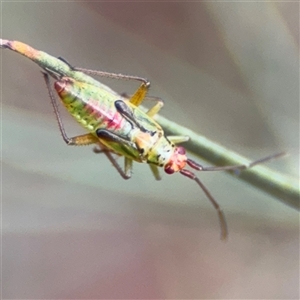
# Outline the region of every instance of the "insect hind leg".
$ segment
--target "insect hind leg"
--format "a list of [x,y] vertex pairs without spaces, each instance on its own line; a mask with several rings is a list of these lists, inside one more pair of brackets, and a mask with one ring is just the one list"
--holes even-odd
[[97,138],[91,134],[90,133],[73,137],[69,138],[66,133],[62,120],[60,116],[58,105],[55,98],[50,85],[50,79],[48,74],[47,73],[43,73],[44,79],[45,80],[48,91],[55,114],[61,134],[63,139],[67,145],[73,145],[77,146],[88,145],[93,144],[98,142]]
[[142,131],[144,132],[148,132],[147,131],[140,123],[136,118],[133,113],[132,109],[122,100],[116,100],[115,102],[115,106],[118,112],[126,119],[131,123],[132,127],[134,125]]
[[124,144],[131,148],[136,148],[135,144],[132,142],[108,130],[104,129],[97,129],[96,131],[96,135],[101,139],[106,140],[120,144]]
[[126,75],[122,74],[106,72],[102,71],[93,70],[76,67],[72,69],[75,71],[79,71],[89,75],[93,75],[110,78],[116,79],[133,80],[139,81],[142,82],[140,86],[129,100],[130,102],[136,106],[138,106],[143,102],[146,95],[149,89],[150,85],[150,81],[149,81],[145,78],[137,76]]

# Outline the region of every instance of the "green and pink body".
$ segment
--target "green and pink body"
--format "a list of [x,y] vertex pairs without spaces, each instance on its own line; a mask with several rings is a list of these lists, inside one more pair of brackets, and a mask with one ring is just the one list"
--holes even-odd
[[[97,144],[100,148],[94,152],[104,152],[113,165],[124,179],[131,178],[132,162],[148,163],[156,179],[160,179],[158,167],[163,167],[166,173],[171,174],[178,172],[184,176],[196,182],[211,202],[218,213],[221,230],[221,238],[226,239],[228,234],[225,217],[219,205],[214,198],[196,175],[184,167],[187,165],[196,171],[243,170],[284,154],[280,153],[255,161],[248,165],[243,164],[220,167],[205,167],[187,157],[185,149],[174,144],[184,142],[189,139],[184,136],[178,136],[166,137],[161,126],[152,118],[162,108],[162,101],[158,101],[152,108],[145,112],[140,106],[146,95],[150,85],[149,81],[141,77],[75,68],[62,59],[54,57],[42,51],[37,50],[21,42],[0,39],[0,48],[7,48],[25,56],[39,65],[44,71],[44,77],[62,136],[67,145],[84,145]],[[54,88],[68,111],[89,133],[69,138],[64,129],[53,93],[49,76],[55,79]],[[124,97],[87,74],[110,77],[111,78],[136,80],[141,83],[139,87],[131,97]],[[112,153],[125,157],[124,171],[117,163]]]
[[[176,172],[183,168],[186,163],[186,157],[182,147],[177,147],[165,136],[161,127],[153,118],[149,116],[140,108],[130,103],[129,99],[123,97],[108,87],[81,71],[75,70],[67,63],[63,60],[50,55],[45,52],[37,50],[21,42],[0,39],[0,47],[7,48],[25,56],[35,62],[56,80],[54,86],[62,102],[72,116],[105,147],[115,153],[138,162],[142,162],[156,165],[161,167],[172,166],[172,172]],[[115,109],[115,100],[123,100],[131,109],[138,122],[143,125],[146,131],[142,131],[127,120]],[[97,129],[106,129],[132,142],[132,146],[103,139],[97,137],[96,133]]]
[[[55,82],[54,86],[63,103],[71,115],[85,128],[97,138],[96,131],[99,129],[105,129],[133,143],[133,147],[120,143],[118,143],[104,139],[98,140],[109,149],[118,154],[129,158],[138,162],[144,162],[154,164],[160,166],[164,166],[166,159],[167,161],[166,153],[172,152],[172,148],[174,148],[174,144],[167,140],[163,133],[161,126],[150,117],[141,109],[132,104],[126,99],[114,92],[83,82],[73,80],[69,78],[65,78]],[[144,131],[142,131],[131,123],[118,112],[115,106],[116,100],[123,100],[131,109],[136,120],[143,125]]]

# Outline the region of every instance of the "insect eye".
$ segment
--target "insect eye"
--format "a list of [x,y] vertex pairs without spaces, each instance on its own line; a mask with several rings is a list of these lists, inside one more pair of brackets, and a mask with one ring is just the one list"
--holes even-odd
[[167,174],[173,174],[174,173],[174,169],[172,168],[172,164],[167,164],[164,169]]
[[185,155],[186,153],[186,152],[185,148],[184,148],[180,146],[177,148],[177,153],[181,155]]

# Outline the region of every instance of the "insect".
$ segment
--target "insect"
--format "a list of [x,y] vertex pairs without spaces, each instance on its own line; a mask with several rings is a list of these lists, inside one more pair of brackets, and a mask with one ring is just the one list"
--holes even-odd
[[[163,168],[167,174],[179,173],[197,183],[211,202],[218,213],[221,230],[221,239],[226,239],[228,235],[226,220],[220,206],[202,182],[187,166],[197,171],[236,170],[245,169],[279,156],[283,154],[273,155],[256,161],[247,166],[241,165],[218,167],[205,167],[187,157],[186,150],[176,144],[188,141],[188,136],[166,136],[162,128],[153,118],[163,106],[162,100],[156,98],[156,102],[147,112],[139,107],[146,97],[150,84],[148,80],[141,77],[118,74],[72,67],[65,59],[54,57],[20,42],[0,39],[0,47],[10,49],[27,57],[39,65],[43,70],[43,74],[63,140],[69,145],[87,145],[96,144],[95,153],[104,153],[124,179],[130,179],[133,161],[149,164],[151,171],[156,179],[160,180],[159,168]],[[57,103],[51,85],[50,76],[54,79],[54,89],[69,113],[86,129],[88,133],[70,138],[66,133],[59,112]],[[95,75],[111,78],[140,81],[140,86],[132,96],[121,95],[88,75]],[[120,167],[115,158],[116,155],[124,157],[124,170]]]

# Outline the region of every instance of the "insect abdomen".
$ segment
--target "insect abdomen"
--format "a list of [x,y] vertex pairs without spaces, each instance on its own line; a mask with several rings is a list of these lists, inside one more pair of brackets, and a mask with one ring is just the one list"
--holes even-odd
[[118,99],[118,95],[111,95],[102,90],[101,97],[101,102],[99,99],[99,87],[96,89],[89,85],[77,81],[75,82],[69,79],[65,79],[60,81],[56,81],[54,86],[62,101],[71,115],[89,131],[94,133],[96,129],[102,128],[115,130],[123,126],[124,120],[116,110],[113,102]]

